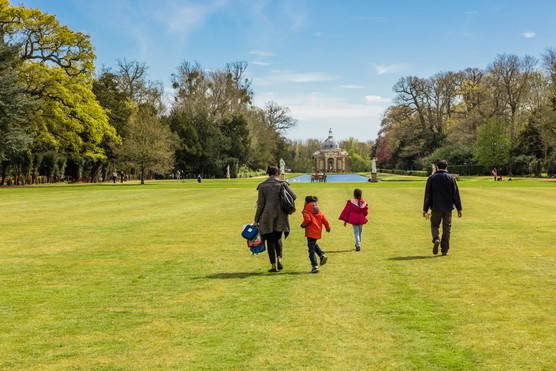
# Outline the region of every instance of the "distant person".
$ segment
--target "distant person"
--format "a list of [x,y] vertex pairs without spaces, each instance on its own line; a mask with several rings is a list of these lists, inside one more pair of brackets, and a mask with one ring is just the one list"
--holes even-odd
[[120,179],[121,183],[124,183],[125,177],[125,175],[123,171],[122,171],[120,175]]
[[302,210],[303,220],[301,227],[305,229],[305,234],[307,241],[309,257],[312,268],[311,273],[319,273],[319,264],[317,261],[316,256],[318,255],[320,259],[320,266],[324,265],[327,261],[327,256],[316,241],[322,238],[322,226],[324,225],[327,232],[330,232],[330,224],[326,217],[322,212],[317,202],[318,200],[316,196],[306,196],[304,209]]
[[353,225],[353,228],[355,240],[355,247],[356,251],[360,251],[363,225],[367,223],[368,208],[368,204],[362,197],[362,193],[361,189],[355,189],[353,193],[353,199],[348,200],[338,220],[344,221],[344,228],[348,223]]
[[492,172],[491,172],[494,178],[494,181],[497,181],[498,179],[497,174],[497,170],[495,166],[492,170]]
[[[433,247],[432,251],[434,255],[438,254],[439,244],[443,256],[447,255],[449,249],[452,215],[452,211],[455,207],[458,212],[458,217],[462,217],[462,206],[458,187],[455,179],[447,170],[447,162],[443,160],[437,163],[438,171],[427,178],[424,197],[423,216],[428,219],[429,217],[428,211],[431,210],[430,218]],[[442,222],[442,236],[440,237],[439,227]]]
[[197,182],[200,183],[201,183],[202,179],[200,173],[197,177]]
[[113,183],[116,183],[118,176],[117,172],[115,171],[114,171],[112,176],[113,180]]
[[258,227],[263,239],[266,243],[268,253],[271,265],[269,272],[276,272],[283,269],[282,257],[283,253],[282,234],[287,238],[290,232],[289,217],[288,213],[281,207],[280,196],[280,190],[282,184],[295,201],[296,195],[290,187],[288,181],[280,181],[280,170],[275,166],[268,166],[267,170],[268,178],[257,186],[258,193],[257,206],[254,223]]

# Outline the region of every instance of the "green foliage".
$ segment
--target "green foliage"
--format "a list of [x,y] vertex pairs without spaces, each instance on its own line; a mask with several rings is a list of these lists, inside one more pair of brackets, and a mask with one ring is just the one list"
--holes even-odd
[[[26,126],[19,126],[14,132],[23,153],[29,147],[32,153],[25,157],[38,159],[43,157],[36,154],[47,152],[54,152],[62,159],[70,158],[77,163],[83,160],[96,163],[106,159],[107,143],[119,143],[120,139],[108,120],[107,113],[98,102],[92,91],[92,83],[95,55],[88,35],[73,31],[59,23],[55,16],[22,6],[13,7],[3,2],[0,17],[0,32],[2,39],[18,47],[18,63],[14,65],[14,71],[20,84],[24,85],[26,95],[34,97],[39,104],[36,108],[26,103],[23,95],[12,94],[20,104],[20,109],[26,104],[25,110]],[[14,158],[7,165],[13,168],[20,166],[22,157],[18,153],[18,159]],[[50,166],[41,166],[40,162],[34,161],[34,172]],[[55,173],[57,168],[50,167],[49,173]],[[56,174],[55,178],[60,178],[65,174]],[[4,97],[1,102],[8,102]],[[6,140],[7,144],[15,141]]]
[[31,129],[27,122],[36,106],[36,102],[30,95],[26,93],[25,86],[18,82],[16,72],[18,47],[13,47],[6,45],[2,39],[0,39],[0,162],[14,160],[14,158],[26,152],[32,142]]
[[349,154],[347,159],[349,168],[350,171],[355,172],[367,172],[371,170],[371,162],[370,158],[364,158],[360,155],[356,153],[354,154]]
[[30,9],[23,6],[13,7],[7,6],[0,14],[0,32],[6,36],[8,41],[22,45],[21,58],[25,61],[31,61],[54,66],[64,70],[67,75],[72,76],[80,75],[89,81],[92,81],[95,55],[90,40],[90,36],[79,32],[74,32],[66,26],[62,26],[53,14],[44,13],[37,9]]
[[440,160],[446,160],[450,166],[455,165],[474,165],[474,155],[472,149],[462,144],[454,144],[442,147],[436,150],[430,155],[426,157],[421,160],[421,168],[426,169],[430,168],[430,165]]
[[99,103],[107,112],[108,118],[110,125],[116,129],[117,134],[121,137],[125,137],[126,133],[126,125],[133,111],[133,104],[126,93],[118,85],[119,76],[109,70],[105,70],[94,80],[92,89]]
[[[542,151],[542,167],[546,169],[550,164],[549,157],[555,146],[556,121],[554,117],[554,84],[556,53],[551,48],[543,58],[548,75],[536,67],[536,59],[530,56],[500,55],[485,69],[469,68],[455,72],[439,73],[427,78],[412,76],[402,77],[393,88],[397,94],[393,105],[385,112],[375,152],[379,165],[384,167],[410,169],[421,166],[437,155],[435,151],[440,148],[457,144],[472,148],[475,155],[478,148],[482,151],[476,159],[481,158],[481,165],[494,162],[507,163],[511,167],[515,157],[526,153],[516,148],[524,146],[523,142],[519,143],[524,131],[528,133],[527,123],[531,123],[539,132],[529,151]],[[505,148],[491,150],[499,157],[490,161],[484,152],[489,145],[484,142],[485,138],[479,138],[481,128],[487,121],[504,119],[504,131],[514,151],[507,155],[505,139],[498,143]],[[457,162],[467,159],[466,155]]]
[[478,164],[491,167],[494,166],[498,166],[507,164],[510,158],[510,149],[511,143],[509,138],[506,133],[503,121],[499,119],[487,119],[479,130],[475,147],[475,157]]
[[140,175],[141,184],[144,184],[145,179],[149,172],[163,174],[172,170],[174,166],[174,152],[177,139],[168,126],[163,122],[151,110],[140,109],[131,116],[128,126],[128,133],[121,146],[115,146],[113,149],[120,163],[126,166],[130,169],[135,169]]

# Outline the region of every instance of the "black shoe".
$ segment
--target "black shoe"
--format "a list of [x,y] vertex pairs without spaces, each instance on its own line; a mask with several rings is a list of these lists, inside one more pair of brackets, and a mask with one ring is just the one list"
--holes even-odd
[[317,267],[313,267],[311,271],[311,273],[319,273],[319,268]]
[[272,268],[267,271],[269,272],[277,272],[277,269],[276,268]]
[[323,254],[320,258],[320,264],[321,266],[325,264],[327,261],[327,256]]
[[432,251],[434,255],[437,255],[438,253],[440,242],[439,240],[435,240],[434,242],[433,249]]
[[355,250],[357,251],[360,251],[360,246],[359,248],[356,244],[355,246]]
[[283,266],[281,262],[278,262],[277,265],[277,269],[279,270],[283,270],[284,267]]
[[442,256],[446,256],[448,253],[447,249],[445,252],[443,249],[442,254]]

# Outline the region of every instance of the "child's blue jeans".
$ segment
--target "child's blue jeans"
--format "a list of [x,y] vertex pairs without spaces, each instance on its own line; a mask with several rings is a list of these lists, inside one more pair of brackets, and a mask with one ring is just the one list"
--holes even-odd
[[320,247],[317,242],[317,239],[312,239],[314,238],[307,237],[308,248],[309,258],[311,262],[312,267],[318,267],[319,265],[316,256],[323,257],[324,253]]
[[363,225],[355,225],[354,223],[353,228],[354,232],[355,242],[357,248],[360,248],[361,244],[361,240]]

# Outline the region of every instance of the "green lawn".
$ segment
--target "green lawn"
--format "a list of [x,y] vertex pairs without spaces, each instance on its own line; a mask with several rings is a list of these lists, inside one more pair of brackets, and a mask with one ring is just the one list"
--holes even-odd
[[[319,274],[311,274],[299,212],[291,217],[292,235],[284,242],[284,272],[270,274],[267,253],[252,256],[240,234],[242,225],[253,221],[257,179],[149,182],[146,186],[131,184],[71,185],[0,189],[0,370],[114,369],[119,370],[187,369],[361,369],[366,370],[401,369],[556,370],[556,216],[556,182],[518,179],[496,183],[488,178],[463,178],[459,182],[463,205],[463,219],[454,218],[450,254],[446,257],[433,256],[429,225],[421,216],[424,178],[383,177],[380,183],[322,183],[292,184],[300,201],[308,194],[318,195],[320,206],[331,222],[333,231],[319,242],[330,258]],[[364,227],[362,252],[355,252],[351,226],[345,227],[336,219],[355,186],[361,187],[370,207],[369,224]]]

